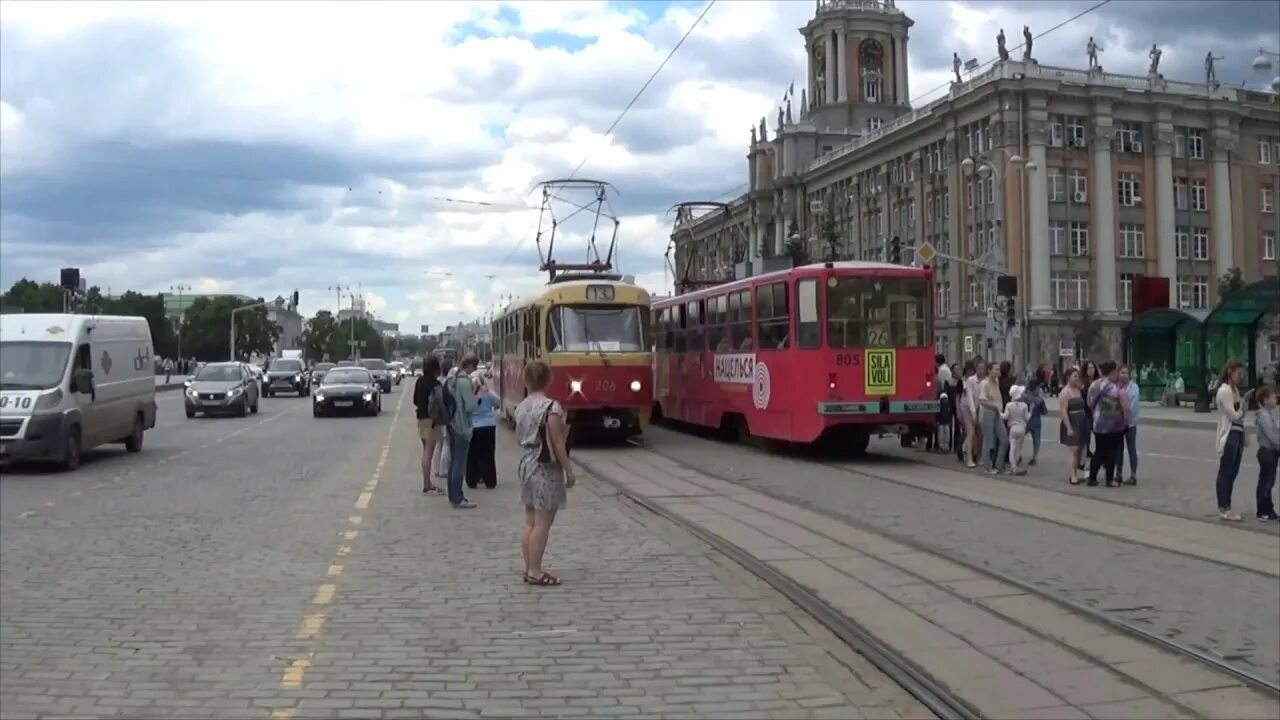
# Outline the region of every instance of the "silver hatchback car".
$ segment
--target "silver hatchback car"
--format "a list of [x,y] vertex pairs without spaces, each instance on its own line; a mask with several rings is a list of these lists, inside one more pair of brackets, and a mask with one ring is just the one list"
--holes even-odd
[[253,375],[242,363],[236,362],[208,363],[197,372],[185,389],[185,410],[187,418],[194,418],[198,413],[211,414],[235,414],[242,417],[259,411],[259,386]]

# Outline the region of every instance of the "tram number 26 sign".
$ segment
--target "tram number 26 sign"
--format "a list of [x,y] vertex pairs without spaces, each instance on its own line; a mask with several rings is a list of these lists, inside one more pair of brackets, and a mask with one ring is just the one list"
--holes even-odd
[[868,349],[865,353],[865,392],[869,395],[892,395],[896,393],[896,351],[892,349]]

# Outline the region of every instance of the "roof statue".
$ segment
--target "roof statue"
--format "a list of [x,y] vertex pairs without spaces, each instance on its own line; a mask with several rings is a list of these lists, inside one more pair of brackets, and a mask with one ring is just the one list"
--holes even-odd
[[1005,33],[1001,27],[997,36],[997,46],[999,58],[1001,61],[1005,61],[1009,60],[1009,53],[1007,49]]
[[1100,65],[1098,61],[1098,53],[1104,50],[1095,41],[1093,36],[1090,36],[1087,45],[1087,50],[1089,66],[1090,69],[1100,69]]
[[960,72],[962,65],[962,63],[958,53],[953,53],[953,71],[955,75],[955,83],[959,84],[963,82]]
[[1158,75],[1159,64],[1162,56],[1162,52],[1154,42],[1148,56],[1151,61],[1149,68],[1149,74],[1154,75]]
[[1218,82],[1216,76],[1216,68],[1215,64],[1217,60],[1225,59],[1222,57],[1214,57],[1211,51],[1207,53],[1205,61],[1206,85],[1217,86]]
[[1028,62],[1032,61],[1033,37],[1028,25],[1024,25],[1023,31],[1024,43],[1023,61]]

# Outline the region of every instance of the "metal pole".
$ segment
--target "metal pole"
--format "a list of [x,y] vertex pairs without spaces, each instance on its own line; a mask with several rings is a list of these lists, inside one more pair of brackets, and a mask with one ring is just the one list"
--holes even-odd
[[229,338],[230,356],[229,360],[233,362],[235,361],[235,319],[236,309],[233,309],[231,313],[230,324],[230,334]]

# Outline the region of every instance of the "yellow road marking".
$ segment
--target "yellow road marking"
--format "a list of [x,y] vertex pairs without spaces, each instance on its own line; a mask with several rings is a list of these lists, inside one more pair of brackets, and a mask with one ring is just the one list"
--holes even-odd
[[270,715],[268,720],[292,720],[295,716],[295,709],[291,708],[281,708],[273,711]]
[[327,575],[333,577],[340,576],[344,570],[344,566],[340,564],[334,564],[330,565],[328,570]]
[[19,518],[28,518],[33,517],[37,514],[32,511],[27,511],[20,514]]
[[337,555],[342,556],[346,556],[351,552],[352,548],[347,545],[341,545],[337,552]]
[[317,605],[325,605],[331,603],[334,597],[336,590],[336,586],[332,584],[324,584],[318,588],[312,602]]
[[357,515],[353,515],[348,518],[349,522],[354,525],[360,525],[362,521],[362,517]]
[[344,533],[345,540],[353,540],[358,536],[358,531],[354,530],[349,530]]
[[284,673],[281,680],[281,686],[287,688],[296,688],[300,686],[305,675],[305,671],[309,668],[311,664],[309,658],[297,658],[291,662],[290,666]]
[[355,505],[356,509],[365,510],[369,507],[372,497],[372,493],[368,491],[361,493]]
[[323,613],[315,613],[304,616],[302,628],[298,635],[303,638],[312,638],[321,633],[325,623],[325,617]]

